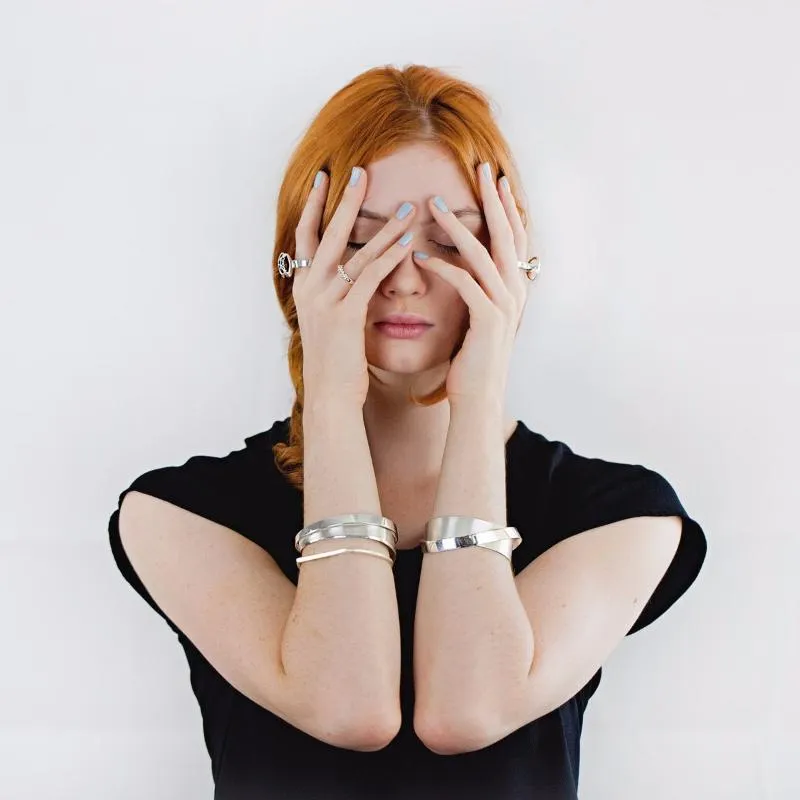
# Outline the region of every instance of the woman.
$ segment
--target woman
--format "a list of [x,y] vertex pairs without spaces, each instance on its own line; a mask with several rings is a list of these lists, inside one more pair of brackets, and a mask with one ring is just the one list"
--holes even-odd
[[[123,492],[109,525],[113,553],[122,574],[173,629],[185,651],[200,707],[218,800],[262,798],[577,798],[582,715],[601,678],[601,665],[621,640],[659,617],[692,584],[704,560],[707,540],[664,477],[647,467],[585,457],[504,415],[504,401],[511,350],[538,267],[528,256],[527,224],[517,172],[484,93],[434,68],[372,68],[335,94],[315,118],[290,160],[279,195],[273,274],[278,298],[291,332],[288,366],[297,397],[291,415],[223,457],[203,455],[147,472]],[[421,325],[392,324],[392,315],[412,315]]]

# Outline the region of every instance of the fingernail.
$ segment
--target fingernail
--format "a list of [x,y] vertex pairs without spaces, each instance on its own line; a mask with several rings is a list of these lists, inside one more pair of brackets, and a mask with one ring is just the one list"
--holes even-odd
[[488,162],[483,162],[482,167],[483,173],[486,178],[490,180],[492,179],[491,168]]
[[407,232],[398,240],[398,244],[405,246],[410,242],[413,237],[413,232]]
[[418,259],[424,260],[429,258],[428,254],[422,251],[413,251],[413,256]]
[[508,178],[504,175],[500,180],[501,184],[503,185],[504,189],[510,192],[510,184]]
[[449,210],[445,202],[441,196],[435,196],[434,203],[439,210],[443,212],[448,212]]
[[313,185],[315,189],[322,183],[325,173],[321,170],[316,173]]
[[361,173],[360,167],[355,166],[352,170],[350,179],[349,184],[351,187],[356,185],[358,183]]
[[413,207],[410,202],[404,202],[399,208],[396,213],[396,219],[404,219],[411,211]]

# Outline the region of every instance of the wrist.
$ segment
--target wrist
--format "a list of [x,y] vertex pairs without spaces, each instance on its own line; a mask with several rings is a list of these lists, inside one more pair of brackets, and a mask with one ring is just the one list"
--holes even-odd
[[454,401],[450,399],[450,420],[467,418],[473,421],[485,419],[503,422],[505,415],[503,400],[496,396],[490,397],[482,397],[460,398]]
[[321,418],[334,421],[338,417],[350,418],[354,417],[363,418],[363,401],[357,398],[352,398],[340,395],[335,395],[329,392],[306,392],[304,399],[303,414],[304,418]]

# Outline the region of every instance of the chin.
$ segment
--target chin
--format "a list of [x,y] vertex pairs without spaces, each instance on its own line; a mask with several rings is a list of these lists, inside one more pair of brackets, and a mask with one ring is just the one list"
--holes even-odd
[[385,379],[392,375],[416,375],[428,372],[441,371],[443,377],[449,368],[450,362],[447,353],[418,352],[392,353],[380,348],[367,348],[367,362],[372,372],[380,378]]
[[415,375],[427,372],[441,371],[443,379],[455,354],[454,350],[462,344],[466,329],[456,341],[426,340],[426,336],[411,340],[390,339],[379,334],[373,337],[368,335],[365,342],[366,360],[378,377],[385,377],[380,374],[385,373],[387,379],[390,374],[399,375]]
[[367,358],[368,364],[376,370],[388,373],[412,375],[422,373],[434,368],[440,363],[441,359],[432,359],[421,354],[389,354],[381,353]]

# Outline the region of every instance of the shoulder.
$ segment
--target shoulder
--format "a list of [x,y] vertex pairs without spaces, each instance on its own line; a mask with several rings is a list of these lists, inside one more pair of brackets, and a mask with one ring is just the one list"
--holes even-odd
[[263,532],[259,532],[259,522],[265,508],[280,506],[280,493],[284,486],[272,456],[272,446],[285,425],[285,420],[275,422],[269,429],[246,437],[243,444],[223,454],[204,453],[192,455],[181,462],[154,467],[139,475],[119,495],[117,507],[111,521],[115,521],[127,492],[136,491],[156,497],[232,529],[264,546]]
[[515,459],[509,460],[509,524],[518,527],[524,542],[516,551],[515,570],[520,570],[555,544],[583,532],[635,517],[679,517],[681,521],[681,537],[675,554],[648,613],[648,619],[654,619],[692,584],[699,573],[707,553],[707,539],[702,526],[686,509],[672,482],[653,466],[635,462],[617,461],[577,452],[563,441],[548,438],[524,426],[516,442]]
[[634,462],[618,461],[578,452],[564,441],[549,438],[522,425],[515,452],[516,458],[510,466],[516,486],[526,486],[529,496],[534,495],[548,524],[559,528],[560,533],[568,535],[571,529],[580,530],[613,522],[631,516],[685,515],[685,510],[672,484],[654,467]]

